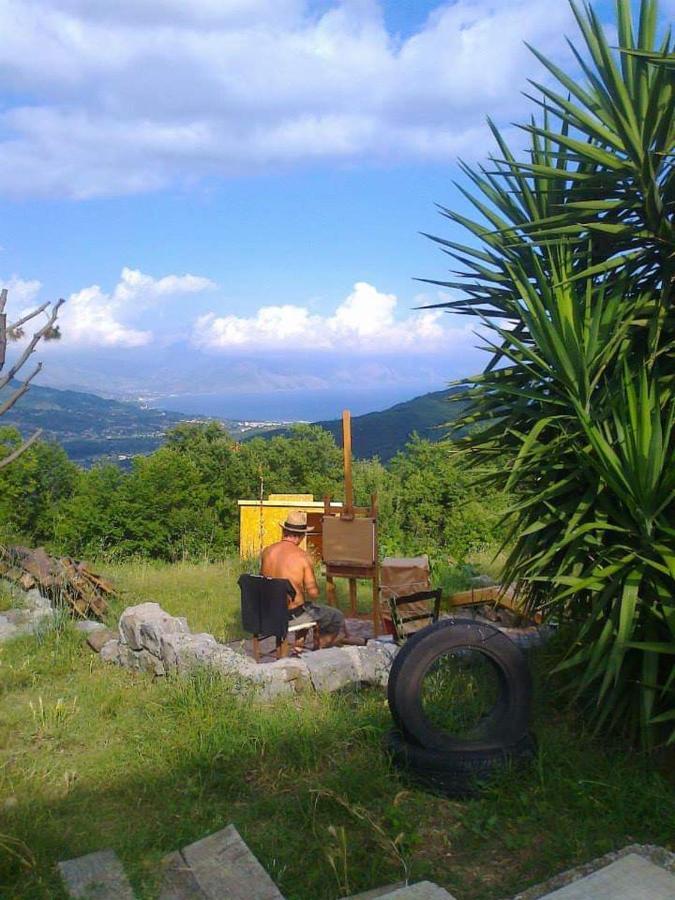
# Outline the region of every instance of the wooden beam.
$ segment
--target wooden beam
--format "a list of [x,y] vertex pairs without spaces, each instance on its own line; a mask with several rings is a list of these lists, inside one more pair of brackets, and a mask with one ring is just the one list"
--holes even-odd
[[343,518],[352,518],[354,514],[354,505],[352,471],[352,448],[351,425],[351,415],[349,409],[342,412],[343,440],[344,485],[345,491],[345,501],[343,513]]

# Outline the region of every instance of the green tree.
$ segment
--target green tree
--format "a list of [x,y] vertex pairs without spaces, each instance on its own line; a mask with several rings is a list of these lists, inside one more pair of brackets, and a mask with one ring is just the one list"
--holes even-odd
[[584,78],[578,82],[534,51],[548,71],[548,85],[535,84],[544,117],[523,127],[531,135],[530,159],[519,162],[494,127],[500,153],[489,170],[464,169],[476,192],[465,194],[483,218],[478,222],[446,209],[443,214],[472,233],[471,246],[436,238],[462,265],[461,279],[443,283],[463,292],[446,306],[481,319],[492,358],[483,375],[473,379],[465,395],[470,405],[459,424],[486,426],[466,440],[471,465],[487,463],[499,452],[511,460],[503,470],[494,469],[489,481],[519,496],[510,516],[511,549],[506,571],[531,607],[576,624],[566,667],[574,674],[577,696],[587,699],[598,726],[625,727],[649,746],[665,736],[661,725],[675,718],[675,606],[675,390],[675,317],[672,310],[675,251],[675,134],[670,33],[658,39],[656,2],[642,0],[635,30],[629,0],[617,0],[617,50],[613,51],[592,9],[573,6],[585,48],[574,53]]
[[[59,446],[51,442],[37,441],[15,458],[11,466],[0,467],[0,528],[6,540],[24,541],[30,544],[37,544],[50,541],[53,536],[59,503],[73,493],[77,480],[78,470]],[[15,428],[0,428],[0,460],[22,446],[21,434]]]

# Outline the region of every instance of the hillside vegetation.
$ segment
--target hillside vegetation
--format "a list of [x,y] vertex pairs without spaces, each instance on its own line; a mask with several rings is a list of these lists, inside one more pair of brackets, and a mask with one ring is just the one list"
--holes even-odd
[[[385,464],[404,448],[414,434],[429,441],[436,442],[446,439],[448,435],[448,427],[466,408],[466,401],[452,401],[459,392],[456,388],[424,394],[386,409],[352,417],[352,443],[354,455],[362,460],[377,456]],[[326,420],[313,423],[333,435],[338,443],[342,440],[342,420]],[[290,429],[277,429],[268,433],[269,437],[287,434]]]

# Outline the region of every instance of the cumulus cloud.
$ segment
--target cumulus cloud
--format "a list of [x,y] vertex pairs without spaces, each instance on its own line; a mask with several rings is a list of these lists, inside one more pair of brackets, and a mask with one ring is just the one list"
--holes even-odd
[[318,6],[308,0],[184,0],[0,0],[0,77],[5,96],[0,119],[0,191],[21,196],[33,194],[86,197],[146,191],[206,178],[316,163],[389,163],[408,160],[450,161],[457,155],[483,155],[486,145],[485,114],[505,123],[522,113],[524,102],[518,91],[527,76],[542,71],[523,44],[527,40],[558,60],[564,52],[564,32],[572,30],[569,5],[535,0],[463,0],[439,3],[415,33],[402,37],[389,33],[377,0],[333,0]]
[[[124,266],[119,281],[109,293],[97,285],[91,285],[71,294],[59,315],[62,337],[59,346],[83,345],[94,347],[140,347],[150,343],[154,336],[152,331],[138,327],[137,320],[142,313],[165,299],[201,293],[212,289],[216,286],[210,279],[189,274],[181,275],[172,274],[158,278]],[[39,281],[28,281],[13,277],[0,282],[0,286],[7,287],[11,304],[16,308],[23,307],[23,312],[37,301],[41,286]]]
[[252,318],[233,315],[219,316],[212,312],[200,316],[195,323],[192,335],[193,344],[199,348],[214,351],[276,351],[295,350],[308,352],[322,350],[351,353],[392,354],[402,351],[416,354],[441,350],[451,342],[466,341],[471,329],[443,327],[443,313],[436,311],[419,311],[397,319],[398,300],[395,295],[383,293],[367,282],[357,282],[351,292],[332,314],[325,316],[312,314],[308,308],[296,305],[264,306]]

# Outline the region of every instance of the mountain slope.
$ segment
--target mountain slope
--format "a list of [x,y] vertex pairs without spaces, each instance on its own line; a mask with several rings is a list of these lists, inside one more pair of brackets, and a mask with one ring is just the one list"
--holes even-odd
[[[389,461],[408,441],[414,432],[431,441],[441,440],[448,432],[442,426],[455,420],[464,407],[462,403],[450,403],[449,398],[460,389],[449,389],[423,395],[395,405],[387,409],[352,417],[352,435],[353,455],[358,458],[377,456],[384,462]],[[332,420],[313,423],[332,433],[340,446],[342,439],[342,420]],[[262,437],[271,437],[288,433],[288,429],[277,429],[266,433]]]
[[[105,399],[93,394],[67,390],[59,390],[33,385],[11,410],[0,419],[0,425],[17,427],[25,436],[41,428],[45,437],[58,441],[74,461],[87,465],[99,459],[118,459],[139,453],[149,453],[162,443],[165,430],[190,419],[188,415],[147,408],[137,403]],[[8,396],[9,391],[0,393],[0,403]]]

